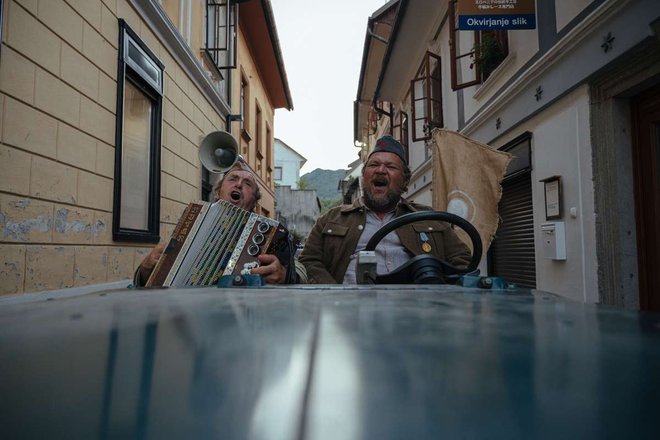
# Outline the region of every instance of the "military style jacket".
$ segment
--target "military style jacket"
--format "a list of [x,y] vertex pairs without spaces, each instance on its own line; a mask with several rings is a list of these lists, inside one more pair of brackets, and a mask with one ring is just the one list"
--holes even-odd
[[[352,255],[355,251],[366,220],[366,209],[359,199],[351,205],[344,205],[332,209],[318,219],[308,237],[299,259],[307,269],[308,283],[327,284],[342,283]],[[469,263],[471,255],[469,249],[446,223],[435,221],[420,221],[415,223],[400,227],[396,231],[403,246],[414,256],[427,253],[422,248],[424,237],[431,248],[429,253],[455,266],[465,266]],[[427,206],[409,202],[402,198],[395,211],[395,217],[413,212],[433,209]]]

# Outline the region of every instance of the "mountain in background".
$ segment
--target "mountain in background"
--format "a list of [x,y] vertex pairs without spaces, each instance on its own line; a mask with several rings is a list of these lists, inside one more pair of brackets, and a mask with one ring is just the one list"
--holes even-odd
[[303,175],[300,180],[305,182],[303,184],[305,189],[316,189],[319,199],[335,199],[341,196],[341,192],[338,188],[339,181],[344,178],[347,170],[330,170],[316,169],[311,172]]

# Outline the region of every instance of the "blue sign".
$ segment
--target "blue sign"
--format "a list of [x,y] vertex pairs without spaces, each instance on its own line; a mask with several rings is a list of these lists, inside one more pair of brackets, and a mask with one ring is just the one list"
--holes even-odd
[[501,15],[487,14],[489,15],[459,15],[458,30],[511,30],[532,29],[536,28],[536,14],[523,14]]

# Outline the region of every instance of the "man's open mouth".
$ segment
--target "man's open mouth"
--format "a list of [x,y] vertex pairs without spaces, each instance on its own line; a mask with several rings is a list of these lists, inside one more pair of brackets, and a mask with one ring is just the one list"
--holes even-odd
[[380,178],[376,178],[372,180],[373,185],[376,187],[383,187],[387,186],[388,183],[386,179]]
[[238,191],[232,191],[230,194],[231,199],[234,201],[239,201],[241,198],[241,193]]

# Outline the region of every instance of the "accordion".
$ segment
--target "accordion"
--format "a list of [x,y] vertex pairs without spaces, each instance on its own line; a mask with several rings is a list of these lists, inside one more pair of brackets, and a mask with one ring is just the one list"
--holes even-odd
[[198,202],[190,203],[181,217],[166,248],[155,267],[145,286],[167,286],[178,287],[215,285],[222,275],[248,274],[251,269],[259,265],[257,257],[264,253],[275,254],[285,266],[290,262],[292,249],[290,235],[284,226],[272,219],[249,212],[222,200],[214,203]]

